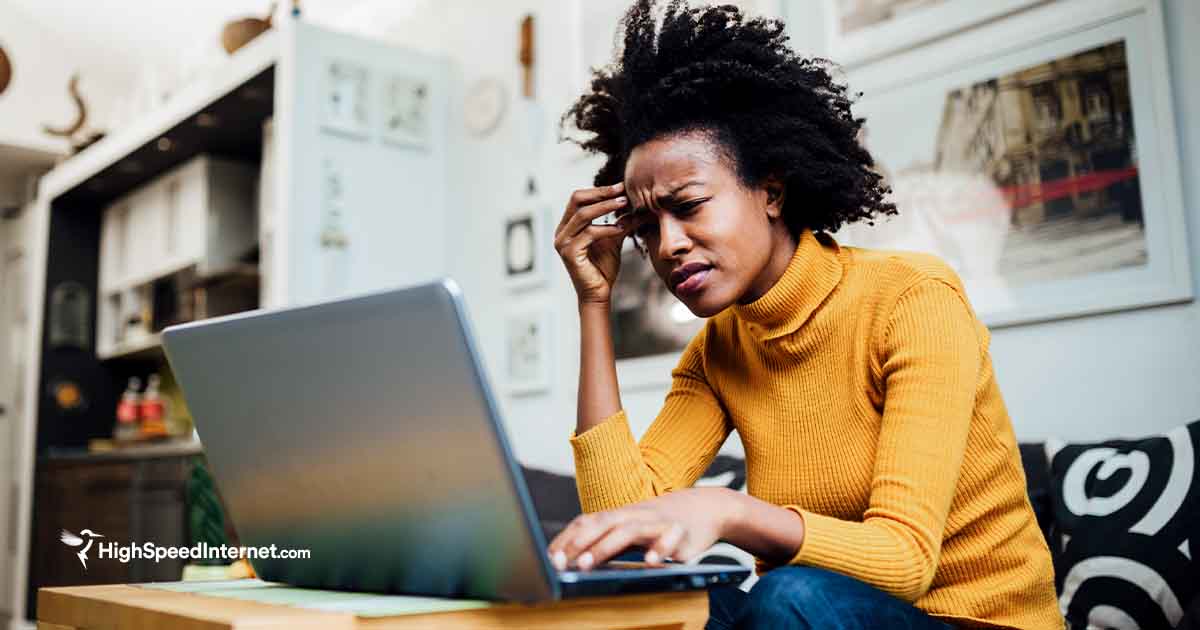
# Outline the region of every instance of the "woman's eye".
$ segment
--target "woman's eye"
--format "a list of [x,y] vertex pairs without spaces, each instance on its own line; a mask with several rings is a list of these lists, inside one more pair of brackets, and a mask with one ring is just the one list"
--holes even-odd
[[703,204],[705,200],[698,200],[678,205],[675,212],[678,216],[686,216],[695,212]]

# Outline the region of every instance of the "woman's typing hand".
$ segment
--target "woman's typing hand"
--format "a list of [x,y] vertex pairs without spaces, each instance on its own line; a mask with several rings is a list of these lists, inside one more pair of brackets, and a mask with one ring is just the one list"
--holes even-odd
[[548,551],[552,562],[559,571],[573,568],[588,570],[606,562],[632,546],[646,548],[645,562],[651,565],[661,565],[666,560],[685,562],[705,551],[724,535],[726,527],[736,518],[740,494],[725,488],[690,488],[672,492],[644,501],[616,509],[578,516],[549,544]]

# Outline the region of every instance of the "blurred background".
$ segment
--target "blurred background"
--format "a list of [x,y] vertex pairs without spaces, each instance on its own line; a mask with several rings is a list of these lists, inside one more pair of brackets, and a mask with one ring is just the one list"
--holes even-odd
[[[574,294],[550,242],[570,191],[589,186],[600,161],[559,140],[559,116],[586,85],[589,68],[613,58],[615,25],[627,4],[617,0],[308,0],[302,1],[0,0],[0,623],[29,628],[37,585],[178,579],[183,564],[99,567],[82,578],[57,538],[68,522],[145,541],[233,540],[179,390],[159,347],[158,333],[167,325],[246,310],[299,304],[451,276],[461,285],[517,456],[528,467],[570,473],[579,341]],[[1106,2],[1100,16],[1083,0],[743,0],[747,14],[783,19],[797,53],[830,58],[861,100],[854,113],[868,118],[863,140],[894,187],[901,216],[877,226],[856,226],[837,235],[844,244],[930,251],[947,259],[963,275],[976,310],[993,331],[991,351],[1019,440],[1096,439],[1160,431],[1200,416],[1200,308],[1191,301],[1200,280],[1200,86],[1200,5],[1192,0]],[[631,248],[614,305],[622,394],[636,434],[644,430],[660,407],[677,353],[702,323],[674,301]],[[735,437],[724,452],[742,452]]]

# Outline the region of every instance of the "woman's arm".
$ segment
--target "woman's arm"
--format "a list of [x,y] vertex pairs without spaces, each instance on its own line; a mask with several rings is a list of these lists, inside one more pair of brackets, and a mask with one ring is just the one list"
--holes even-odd
[[[662,408],[639,444],[634,438],[623,410],[619,410],[571,438],[575,459],[576,477],[582,508],[586,513],[614,509],[690,486],[706,469],[732,430],[732,425],[705,375],[703,353],[709,326],[705,326],[685,348],[677,366],[672,372],[673,379]],[[616,371],[613,362],[598,368]],[[597,376],[583,373],[581,382]],[[614,396],[616,376],[612,374]]]
[[581,302],[579,306],[581,345],[577,408],[576,435],[581,435],[616,414],[621,408],[613,347],[609,303]]
[[986,329],[979,324],[958,287],[940,279],[926,278],[906,290],[896,303],[879,343],[881,377],[886,392],[877,448],[874,479],[867,509],[861,521],[848,521],[810,511],[801,506],[788,506],[804,519],[805,539],[791,563],[830,569],[858,579],[910,602],[927,592],[937,570],[946,523],[956,491],[974,414],[984,357]]

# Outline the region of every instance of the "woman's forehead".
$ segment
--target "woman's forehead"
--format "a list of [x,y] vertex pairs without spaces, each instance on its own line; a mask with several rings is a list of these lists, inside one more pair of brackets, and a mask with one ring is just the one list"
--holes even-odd
[[718,153],[708,139],[695,133],[650,141],[635,148],[626,163],[625,180],[627,189],[640,189],[656,195],[673,194],[690,182],[707,182],[718,176],[722,167]]

